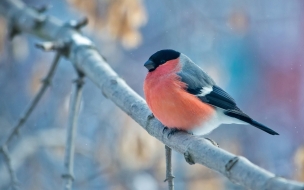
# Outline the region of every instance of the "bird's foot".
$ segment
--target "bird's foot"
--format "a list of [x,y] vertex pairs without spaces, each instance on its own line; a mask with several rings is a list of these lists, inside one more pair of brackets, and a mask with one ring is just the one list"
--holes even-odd
[[206,138],[205,139],[211,142],[214,146],[219,147],[219,144],[217,143],[213,140],[209,138],[204,137]]
[[164,127],[163,131],[162,132],[164,135],[165,133],[165,132],[169,130],[168,135],[167,133],[167,138],[169,138],[173,135],[178,132],[185,132],[189,134],[192,134],[193,136],[193,133],[183,130],[178,129],[176,128],[172,128]]
[[180,131],[179,129],[175,128],[171,128],[165,127],[163,131],[164,134],[166,131],[169,131],[167,135],[167,138],[169,138],[176,133]]
[[163,135],[169,128],[165,126],[162,131]]

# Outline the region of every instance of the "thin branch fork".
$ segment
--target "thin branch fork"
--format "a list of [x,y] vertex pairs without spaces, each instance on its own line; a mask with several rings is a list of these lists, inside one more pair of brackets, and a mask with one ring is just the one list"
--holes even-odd
[[82,94],[82,88],[84,83],[83,79],[83,75],[79,73],[79,76],[77,80],[75,80],[75,84],[76,88],[74,93],[72,95],[70,103],[69,123],[68,128],[66,146],[64,165],[65,167],[65,172],[62,176],[63,180],[64,178],[66,182],[65,189],[67,190],[71,190],[72,188],[72,184],[74,180],[73,168],[74,164],[75,141],[75,140],[77,132],[77,124],[80,106]]
[[65,26],[63,22],[53,17],[49,16],[38,26],[31,24],[41,15],[37,11],[35,12],[18,0],[0,0],[0,14],[4,15],[7,19],[14,22],[14,24],[20,31],[29,33],[46,40],[64,40],[69,39],[71,43],[71,48],[67,58],[75,65],[78,70],[82,72],[99,87],[104,95],[111,100],[145,129],[151,135],[178,152],[185,154],[192,163],[196,163],[204,165],[222,174],[232,181],[241,185],[249,189],[262,190],[260,189],[293,190],[303,190],[304,184],[277,177],[272,173],[265,170],[253,164],[243,157],[234,155],[213,145],[209,141],[184,133],[180,132],[173,135],[167,139],[167,133],[163,133],[164,126],[155,118],[150,117],[151,113],[147,106],[145,101],[128,86],[110,67],[94,47],[91,41],[80,33],[74,28]]
[[37,12],[42,13],[43,13],[50,9],[52,6],[49,4],[44,4],[46,5],[37,6],[32,8],[35,9]]
[[20,129],[27,120],[30,115],[47,89],[51,84],[51,81],[56,69],[60,59],[61,53],[57,53],[51,66],[45,78],[42,80],[43,84],[40,88],[38,92],[23,114],[20,118],[16,126],[14,127],[2,146],[0,147],[0,151],[4,156],[7,167],[10,174],[11,181],[11,185],[13,189],[13,190],[17,190],[18,189],[18,185],[17,178],[15,172],[11,163],[11,159],[7,148],[8,145],[15,135],[18,135]]
[[18,182],[16,175],[11,162],[11,158],[7,149],[7,146],[2,146],[0,150],[2,153],[4,157],[5,162],[7,166],[10,176],[11,180],[11,186],[13,190],[17,190],[19,189]]
[[38,43],[37,42],[36,47],[45,51],[57,51],[61,53],[62,55],[63,53],[63,51],[67,48],[67,44],[65,42],[61,41],[56,41],[54,42],[50,42]]
[[36,106],[47,89],[50,86],[52,78],[54,74],[58,64],[61,54],[62,53],[57,53],[51,66],[45,78],[42,80],[43,84],[34,98],[27,108],[24,113],[20,118],[17,124],[12,130],[7,139],[2,146],[2,148],[8,144],[13,138],[16,135],[18,135],[20,129],[27,120],[30,115]]

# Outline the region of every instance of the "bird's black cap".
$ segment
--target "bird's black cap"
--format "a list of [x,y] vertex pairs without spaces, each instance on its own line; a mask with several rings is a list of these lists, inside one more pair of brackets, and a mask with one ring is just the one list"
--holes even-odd
[[171,60],[176,59],[180,56],[180,52],[178,52],[174,50],[168,49],[163,49],[165,50],[161,50],[153,54],[149,59],[144,65],[149,71],[150,72],[155,70],[158,66],[163,64]]

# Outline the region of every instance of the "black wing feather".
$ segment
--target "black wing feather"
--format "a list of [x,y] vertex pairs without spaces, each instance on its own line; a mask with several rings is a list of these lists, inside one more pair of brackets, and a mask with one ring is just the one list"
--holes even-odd
[[[235,101],[229,94],[219,87],[215,85],[215,84],[206,73],[202,72],[203,73],[200,73],[203,79],[201,80],[195,80],[195,77],[181,73],[177,74],[181,77],[181,81],[186,83],[188,85],[186,90],[190,93],[197,96],[201,101],[211,105],[219,108],[224,109],[224,114],[231,117],[235,118],[250,124],[270,134],[274,135],[278,135],[278,133],[258,122],[254,120],[240,110],[237,106]],[[212,86],[212,90],[209,94],[203,95],[199,95],[201,94],[201,90],[207,86]]]
[[212,88],[214,89],[208,94],[203,97],[204,96],[198,96],[202,101],[207,100],[206,104],[207,103],[212,105],[226,110],[227,109],[235,109],[239,110],[236,105],[236,104],[234,100],[230,95],[220,88],[218,86],[214,85]]

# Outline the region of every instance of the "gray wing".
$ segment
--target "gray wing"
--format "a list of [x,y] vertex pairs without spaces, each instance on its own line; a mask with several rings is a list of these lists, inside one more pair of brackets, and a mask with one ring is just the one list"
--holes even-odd
[[[197,96],[200,100],[213,106],[221,108],[227,110],[239,110],[241,109],[237,108],[236,104],[233,98],[226,92],[216,85],[212,78],[199,67],[195,64],[191,62],[188,62],[184,64],[183,68],[183,72],[176,73],[180,76],[180,80],[186,84],[187,84],[187,88],[186,90],[190,93]],[[209,93],[202,95],[202,92],[203,88],[212,88],[212,89]]]
[[[187,84],[187,92],[188,92],[196,96],[203,102],[222,109],[224,110],[224,114],[230,117],[232,117],[248,123],[270,134],[274,135],[278,135],[278,133],[258,122],[254,120],[240,110],[237,106],[234,99],[226,92],[215,84],[215,82],[198,66],[191,62],[188,62],[183,65],[183,72],[176,73],[180,76],[181,81]],[[209,89],[205,92],[201,91],[205,88]]]
[[207,75],[200,67],[195,64],[191,62],[186,62],[182,68],[183,72],[178,73],[184,83],[185,82],[188,86],[188,88],[194,89],[198,88],[202,88],[202,87],[215,85],[215,83],[212,78]]

